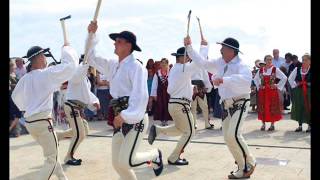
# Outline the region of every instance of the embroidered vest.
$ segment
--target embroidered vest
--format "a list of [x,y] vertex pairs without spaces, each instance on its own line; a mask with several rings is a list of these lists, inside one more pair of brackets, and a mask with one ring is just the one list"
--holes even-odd
[[[302,81],[301,66],[299,67],[297,67],[297,74],[295,80],[297,83]],[[307,74],[305,74],[305,80],[308,82],[306,83],[311,83],[311,66]]]
[[261,69],[260,67],[259,72],[261,83],[261,85],[264,86],[267,84],[265,83],[269,83],[269,85],[271,85],[275,83],[276,77],[276,67],[272,67],[272,71],[270,77],[271,75],[270,81],[268,82],[264,82],[264,78],[263,71],[265,68],[265,67],[262,68]]

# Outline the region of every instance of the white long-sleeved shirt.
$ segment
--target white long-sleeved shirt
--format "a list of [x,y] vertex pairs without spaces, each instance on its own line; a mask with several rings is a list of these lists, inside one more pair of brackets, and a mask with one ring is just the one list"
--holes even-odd
[[95,103],[99,103],[99,101],[97,97],[90,91],[91,86],[90,82],[87,76],[88,68],[89,68],[89,64],[85,64],[87,65],[77,65],[76,71],[75,72],[71,79],[68,81],[68,85],[66,95],[66,100],[78,100],[87,105],[91,105]]
[[[191,79],[194,80],[202,80],[205,86],[206,89],[207,87],[207,93],[209,93],[212,89],[213,87],[209,79],[209,75],[207,71],[208,70],[205,70],[201,68],[200,70],[199,68],[199,71],[192,75]],[[208,47],[203,45],[200,46],[200,50],[199,52],[201,56],[205,59],[207,59],[208,55]]]
[[128,108],[119,113],[126,123],[130,124],[134,124],[139,122],[143,119],[147,105],[148,101],[147,75],[147,70],[143,67],[141,63],[135,59],[133,55],[131,54],[121,61],[117,60],[109,60],[96,56],[95,47],[97,41],[95,35],[93,41],[92,46],[88,52],[88,62],[91,66],[95,67],[98,71],[107,76],[110,84],[110,93],[113,98],[117,98],[125,96],[129,96]]
[[24,116],[27,118],[35,114],[46,112],[51,113],[53,106],[53,95],[54,91],[60,87],[62,83],[70,79],[74,72],[75,66],[78,62],[78,58],[76,52],[72,47],[68,46],[64,46],[62,49],[61,64],[43,69],[37,69],[30,72],[23,76],[19,81],[14,90],[12,94],[12,98],[14,102],[21,111],[25,111]]
[[[294,70],[293,70],[288,78],[288,81],[292,89],[293,88],[297,87],[296,81],[295,81],[297,74],[297,68],[296,66]],[[302,72],[302,68],[300,68],[300,73],[301,75],[305,75],[309,72],[310,68],[310,66],[306,72]]]
[[[204,69],[213,74],[217,77],[223,78],[223,82],[218,86],[218,91],[222,101],[231,98],[250,94],[251,89],[250,88],[251,84],[252,76],[251,72],[248,66],[244,64],[242,60],[237,56],[232,59],[229,63],[226,63],[222,57],[218,59],[206,60],[193,49],[191,45],[187,45],[187,52],[189,56],[194,62],[198,64]],[[227,64],[228,68],[224,74],[224,69]]]
[[185,68],[183,73],[183,64],[179,63],[174,64],[169,73],[168,78],[168,87],[167,91],[170,95],[170,98],[186,98],[191,101],[192,101],[193,89],[193,87],[191,83],[191,76],[195,73],[199,71],[201,69],[193,62],[189,63],[185,63]]
[[[280,91],[283,89],[286,83],[287,79],[286,75],[278,68],[276,68],[276,73],[275,71],[276,78],[280,79],[280,81],[276,84],[275,84]],[[254,82],[257,87],[257,90],[259,90],[259,87],[261,84],[260,71],[258,71],[255,76],[254,78]],[[268,68],[265,73],[264,71],[263,74],[264,75],[269,75],[267,76],[271,75],[272,71],[272,68]]]

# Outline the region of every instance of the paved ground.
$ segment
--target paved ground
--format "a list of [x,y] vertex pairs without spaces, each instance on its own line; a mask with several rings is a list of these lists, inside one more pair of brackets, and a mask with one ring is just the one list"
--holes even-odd
[[[255,113],[250,113],[243,127],[244,136],[247,141],[249,148],[257,159],[257,167],[250,179],[263,180],[305,180],[310,179],[311,170],[310,157],[310,134],[303,132],[296,133],[294,131],[297,126],[296,122],[289,119],[289,115],[285,115],[283,120],[276,124],[276,130],[272,132],[265,131],[263,132],[259,130],[261,125]],[[220,128],[221,120],[214,120],[215,130],[204,130],[204,123],[200,115],[198,122],[198,129],[196,135],[187,147],[183,156],[189,160],[190,165],[182,167],[168,165],[166,159],[174,148],[178,137],[172,137],[160,136],[151,147],[144,139],[140,148],[142,150],[154,148],[160,148],[163,152],[165,163],[163,172],[160,177],[155,177],[151,168],[144,165],[135,169],[138,179],[143,180],[157,179],[162,180],[215,180],[226,179],[230,171],[235,169],[234,161],[224,142]],[[83,158],[82,166],[71,166],[63,165],[65,172],[70,180],[116,180],[120,178],[113,169],[111,163],[111,141],[112,129],[106,125],[105,121],[89,122],[91,128],[89,137],[81,144],[75,157]],[[17,138],[10,138],[10,179],[15,180],[33,180],[44,161],[40,146],[32,139],[30,135],[24,135]],[[60,140],[60,160],[62,161],[68,148],[70,139]],[[57,130],[63,127],[58,125]],[[307,129],[306,124],[302,128]],[[55,176],[51,179],[58,179]],[[153,123],[152,119],[149,124]]]

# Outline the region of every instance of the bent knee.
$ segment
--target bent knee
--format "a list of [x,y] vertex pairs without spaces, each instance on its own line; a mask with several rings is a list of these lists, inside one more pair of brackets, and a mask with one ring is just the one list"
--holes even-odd
[[226,143],[234,142],[236,140],[234,135],[226,135],[225,134],[224,139]]
[[129,162],[130,160],[124,158],[120,158],[119,160],[118,158],[118,162],[116,162],[119,168],[126,169],[130,169],[132,167],[132,163],[131,162],[133,161]]

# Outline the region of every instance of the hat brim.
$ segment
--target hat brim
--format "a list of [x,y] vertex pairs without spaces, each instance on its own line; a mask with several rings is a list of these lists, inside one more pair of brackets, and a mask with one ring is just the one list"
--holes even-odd
[[184,56],[184,54],[172,53],[171,54],[172,56],[176,56],[176,57],[180,56]]
[[235,50],[236,50],[242,54],[244,54],[238,49],[240,48],[237,48],[228,44],[227,44],[223,42],[216,42],[216,44],[220,44],[226,46]]
[[[116,41],[116,38],[122,38],[126,39],[127,38],[123,36],[119,33],[111,33],[110,35],[109,33],[109,37],[113,40]],[[132,44],[133,50],[140,51],[141,51],[141,49],[136,43],[130,42]]]
[[45,48],[47,49],[43,49],[33,54],[36,54],[31,56],[32,57],[27,57],[27,55],[26,55],[21,58],[27,58],[27,61],[26,62],[30,61],[31,58],[36,56],[40,54],[41,53],[45,53],[43,54],[47,57],[52,57],[50,53],[45,54],[47,53],[45,52],[49,52],[50,48]]

